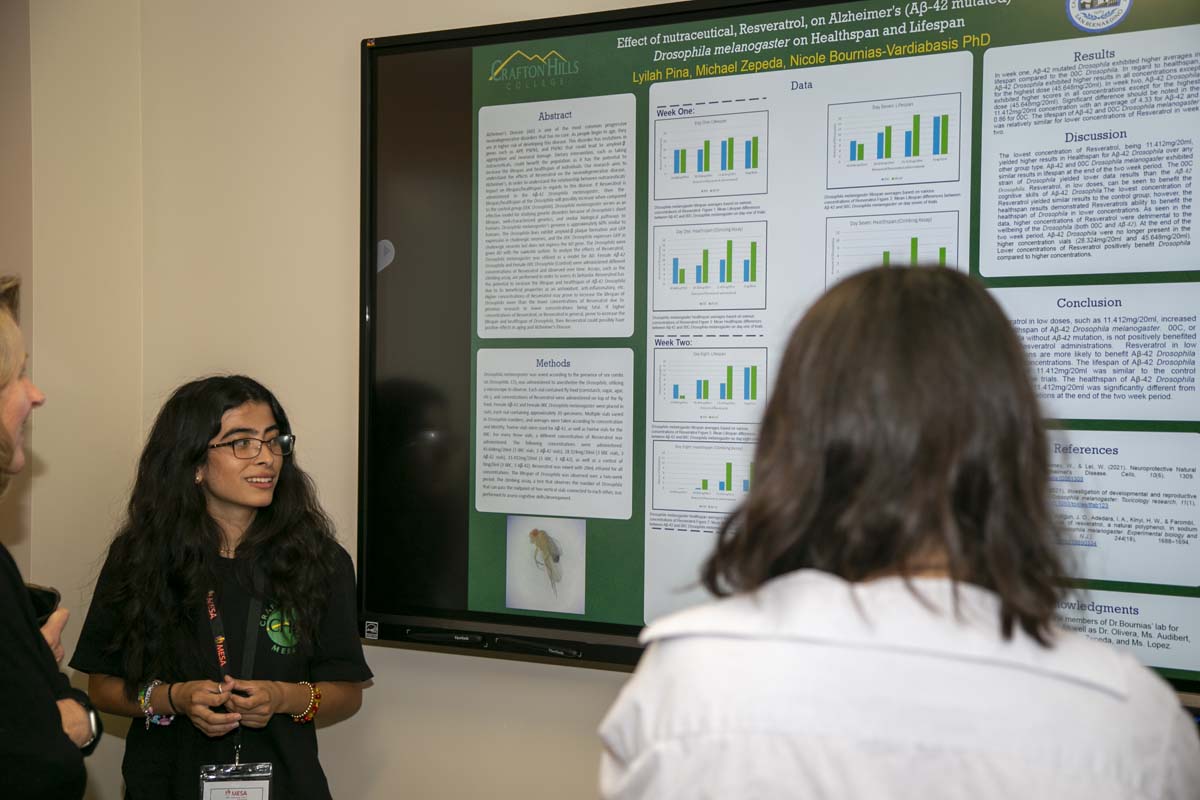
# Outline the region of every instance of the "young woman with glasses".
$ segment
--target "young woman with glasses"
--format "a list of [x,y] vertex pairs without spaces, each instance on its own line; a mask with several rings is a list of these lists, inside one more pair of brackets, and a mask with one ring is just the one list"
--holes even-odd
[[244,763],[271,764],[272,797],[330,798],[328,785],[317,759],[314,716],[330,721],[348,717],[361,706],[361,683],[371,678],[357,634],[354,573],[350,558],[334,539],[332,524],[318,504],[312,482],[294,461],[295,438],[285,412],[269,390],[244,375],[200,379],[178,388],[159,413],[140,460],[126,519],[111,545],[71,666],[90,674],[89,693],[102,711],[136,718],[128,735],[123,770],[128,798],[195,798],[202,765]]

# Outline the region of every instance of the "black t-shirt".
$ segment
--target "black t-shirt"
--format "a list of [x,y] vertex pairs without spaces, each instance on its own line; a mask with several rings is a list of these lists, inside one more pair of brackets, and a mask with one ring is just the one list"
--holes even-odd
[[[339,547],[333,585],[310,655],[294,641],[288,622],[270,600],[263,600],[255,640],[255,658],[251,679],[291,682],[320,681],[362,682],[371,678],[357,633],[354,569],[349,556]],[[194,800],[199,791],[199,770],[202,765],[233,763],[236,732],[212,739],[197,729],[181,714],[169,726],[145,726],[143,719],[135,719],[129,729],[123,766],[128,798],[176,798]],[[262,729],[241,728],[241,762],[271,761],[274,768],[273,797],[324,800],[331,796],[318,756],[314,724],[296,724],[286,715],[278,714]],[[250,566],[241,559],[219,559],[216,565],[216,602],[223,624],[228,654],[227,673],[241,679],[251,590]],[[124,677],[121,654],[105,652],[114,639],[118,617],[114,609],[101,604],[115,569],[110,561],[103,569],[70,666],[80,671]],[[174,677],[177,681],[220,678],[208,617],[202,613],[196,627],[197,654],[203,653],[204,664],[195,668],[199,674]]]
[[82,755],[62,730],[61,718],[56,701],[69,695],[70,689],[40,631],[27,590],[16,565],[6,548],[0,545],[0,643],[0,686],[3,690],[4,705],[0,713],[0,783],[5,797],[17,797],[31,800],[77,798],[83,797],[86,779]]

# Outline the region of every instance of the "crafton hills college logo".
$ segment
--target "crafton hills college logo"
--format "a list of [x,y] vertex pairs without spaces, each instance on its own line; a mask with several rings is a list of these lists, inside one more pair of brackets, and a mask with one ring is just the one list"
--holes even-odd
[[488,80],[504,85],[508,88],[527,88],[564,85],[568,78],[580,72],[580,61],[570,59],[553,49],[545,54],[530,54],[518,49],[506,57],[493,61]]

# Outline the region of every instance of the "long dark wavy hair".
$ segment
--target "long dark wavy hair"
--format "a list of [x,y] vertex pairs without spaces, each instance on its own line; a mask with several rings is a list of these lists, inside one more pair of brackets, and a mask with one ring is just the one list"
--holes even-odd
[[[214,566],[219,556],[221,530],[207,511],[205,491],[195,482],[196,471],[209,457],[208,443],[219,433],[224,413],[246,403],[268,404],[282,434],[293,433],[286,413],[270,390],[251,378],[236,375],[203,378],[178,387],[160,410],[142,453],[125,520],[109,547],[108,566],[114,573],[103,601],[118,614],[117,637],[110,647],[122,656],[128,690],[151,679],[192,680],[205,676],[193,672],[197,663],[196,630],[203,613],[206,592],[214,585]],[[297,465],[294,454],[283,458],[272,502],[258,511],[237,550],[237,559],[258,571],[266,597],[290,613],[300,648],[310,648],[328,598],[337,552],[332,523],[319,505],[311,478]]]
[[727,519],[701,575],[705,587],[719,595],[754,590],[773,577],[804,568],[823,570],[853,582],[893,573],[908,577],[930,566],[947,569],[953,579],[987,588],[1000,596],[1000,629],[1006,639],[1017,625],[1042,644],[1048,644],[1063,571],[1055,548],[1056,522],[1048,504],[1048,451],[1039,408],[1021,342],[1001,308],[978,282],[954,270],[942,268],[879,268],[855,275],[835,286],[812,306],[791,334],[762,423],[755,461],[755,482],[743,504]]

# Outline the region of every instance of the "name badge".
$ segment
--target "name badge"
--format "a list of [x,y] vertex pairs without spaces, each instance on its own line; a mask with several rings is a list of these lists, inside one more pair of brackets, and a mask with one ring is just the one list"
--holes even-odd
[[272,780],[272,764],[267,762],[245,763],[206,765],[201,768],[200,773],[201,800],[269,800]]

